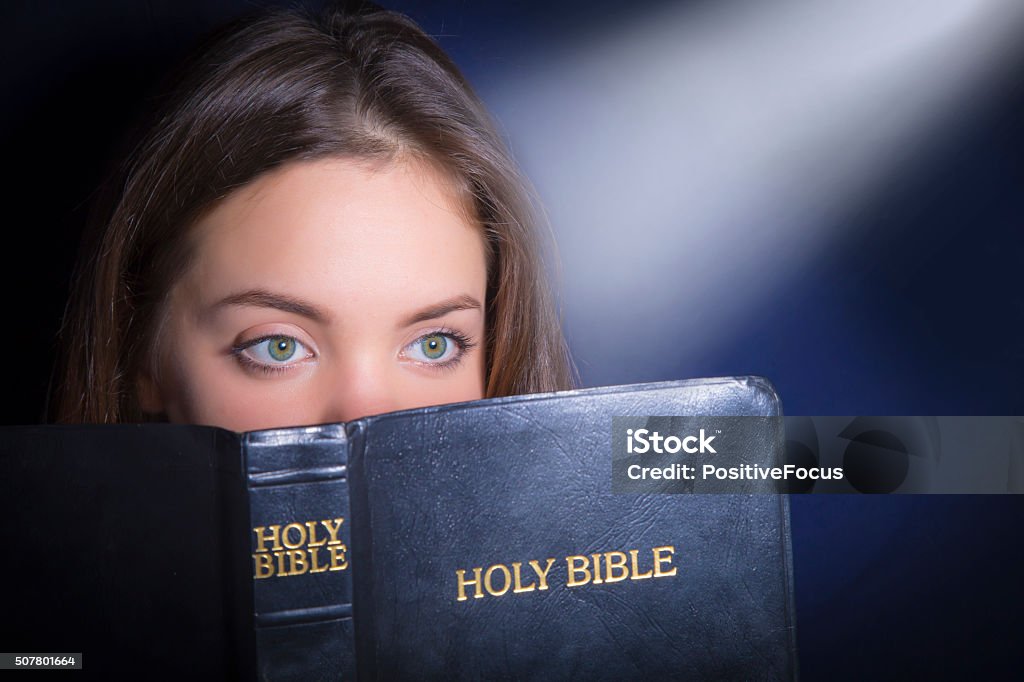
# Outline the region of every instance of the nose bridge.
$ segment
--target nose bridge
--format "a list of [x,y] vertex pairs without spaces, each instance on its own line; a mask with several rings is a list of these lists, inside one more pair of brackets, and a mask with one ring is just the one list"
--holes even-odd
[[392,411],[398,399],[398,389],[395,362],[380,353],[353,351],[335,359],[321,377],[322,381],[323,409],[322,422],[337,422],[348,421],[369,415]]

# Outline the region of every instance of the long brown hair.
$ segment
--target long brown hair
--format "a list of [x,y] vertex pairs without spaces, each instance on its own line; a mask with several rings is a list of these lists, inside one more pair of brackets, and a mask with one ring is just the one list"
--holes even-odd
[[111,210],[100,215],[93,245],[85,247],[76,271],[60,337],[61,362],[51,418],[60,422],[113,423],[145,420],[136,395],[135,379],[143,369],[152,369],[166,295],[190,261],[188,227],[227,194],[284,163],[333,156],[386,159],[409,153],[440,165],[465,191],[484,233],[488,252],[486,397],[570,389],[575,377],[543,270],[537,216],[532,197],[480,100],[442,49],[407,17],[373,7],[314,13],[297,8],[272,10],[241,19],[213,35],[181,70],[163,113],[123,167]]

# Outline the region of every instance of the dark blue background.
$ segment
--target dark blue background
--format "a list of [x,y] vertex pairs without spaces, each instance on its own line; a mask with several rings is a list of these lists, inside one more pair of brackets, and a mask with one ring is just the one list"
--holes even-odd
[[[1022,59],[1006,71],[997,92],[908,164],[898,179],[843,216],[851,228],[793,279],[793,284],[699,361],[663,358],[656,377],[648,369],[629,380],[757,373],[775,381],[789,414],[1024,414],[1024,287],[1021,283],[1024,205]],[[9,178],[4,184],[7,234],[2,273],[9,325],[4,423],[33,423],[41,417],[57,328],[81,228],[94,192],[109,163],[123,155],[126,135],[149,105],[153,84],[203,32],[253,5],[246,2],[110,2],[91,9],[80,5],[7,10],[3,50],[4,146]],[[802,674],[805,679],[833,678],[1011,676],[1024,662],[1019,644],[1024,634],[1024,501],[1019,497],[807,497],[792,498],[793,537]],[[498,7],[468,2],[386,3],[413,16],[447,48],[475,84],[486,83],[490,69],[512,69],[532,51],[576,33],[613,32],[619,19],[653,10],[662,3],[574,2],[522,2]],[[587,339],[569,338],[577,352]]]

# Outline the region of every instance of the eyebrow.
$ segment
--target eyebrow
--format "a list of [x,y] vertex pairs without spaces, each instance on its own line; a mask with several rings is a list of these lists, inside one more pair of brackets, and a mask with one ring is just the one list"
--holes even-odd
[[482,310],[482,304],[474,297],[465,294],[457,296],[427,307],[409,316],[400,324],[399,328],[411,326],[417,323],[438,318],[455,311],[464,310]]
[[214,303],[209,309],[211,313],[228,305],[245,306],[251,306],[275,309],[299,315],[313,320],[323,324],[329,323],[331,317],[324,311],[312,304],[297,298],[260,289],[253,289],[230,295]]
[[[212,312],[229,305],[269,308],[296,314],[310,319],[322,324],[330,324],[331,318],[329,314],[311,303],[297,298],[260,289],[252,289],[227,296],[214,303],[209,309]],[[409,315],[399,325],[400,329],[417,323],[441,317],[449,313],[461,310],[482,309],[482,305],[476,298],[463,294],[429,306]]]

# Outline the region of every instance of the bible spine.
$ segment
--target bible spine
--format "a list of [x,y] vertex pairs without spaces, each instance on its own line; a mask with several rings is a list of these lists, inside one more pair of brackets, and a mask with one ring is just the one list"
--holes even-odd
[[250,503],[250,527],[255,631],[258,677],[262,680],[302,680],[355,678],[353,638],[348,472],[347,467],[348,442],[343,425],[309,429],[270,430],[246,433],[243,446]]

